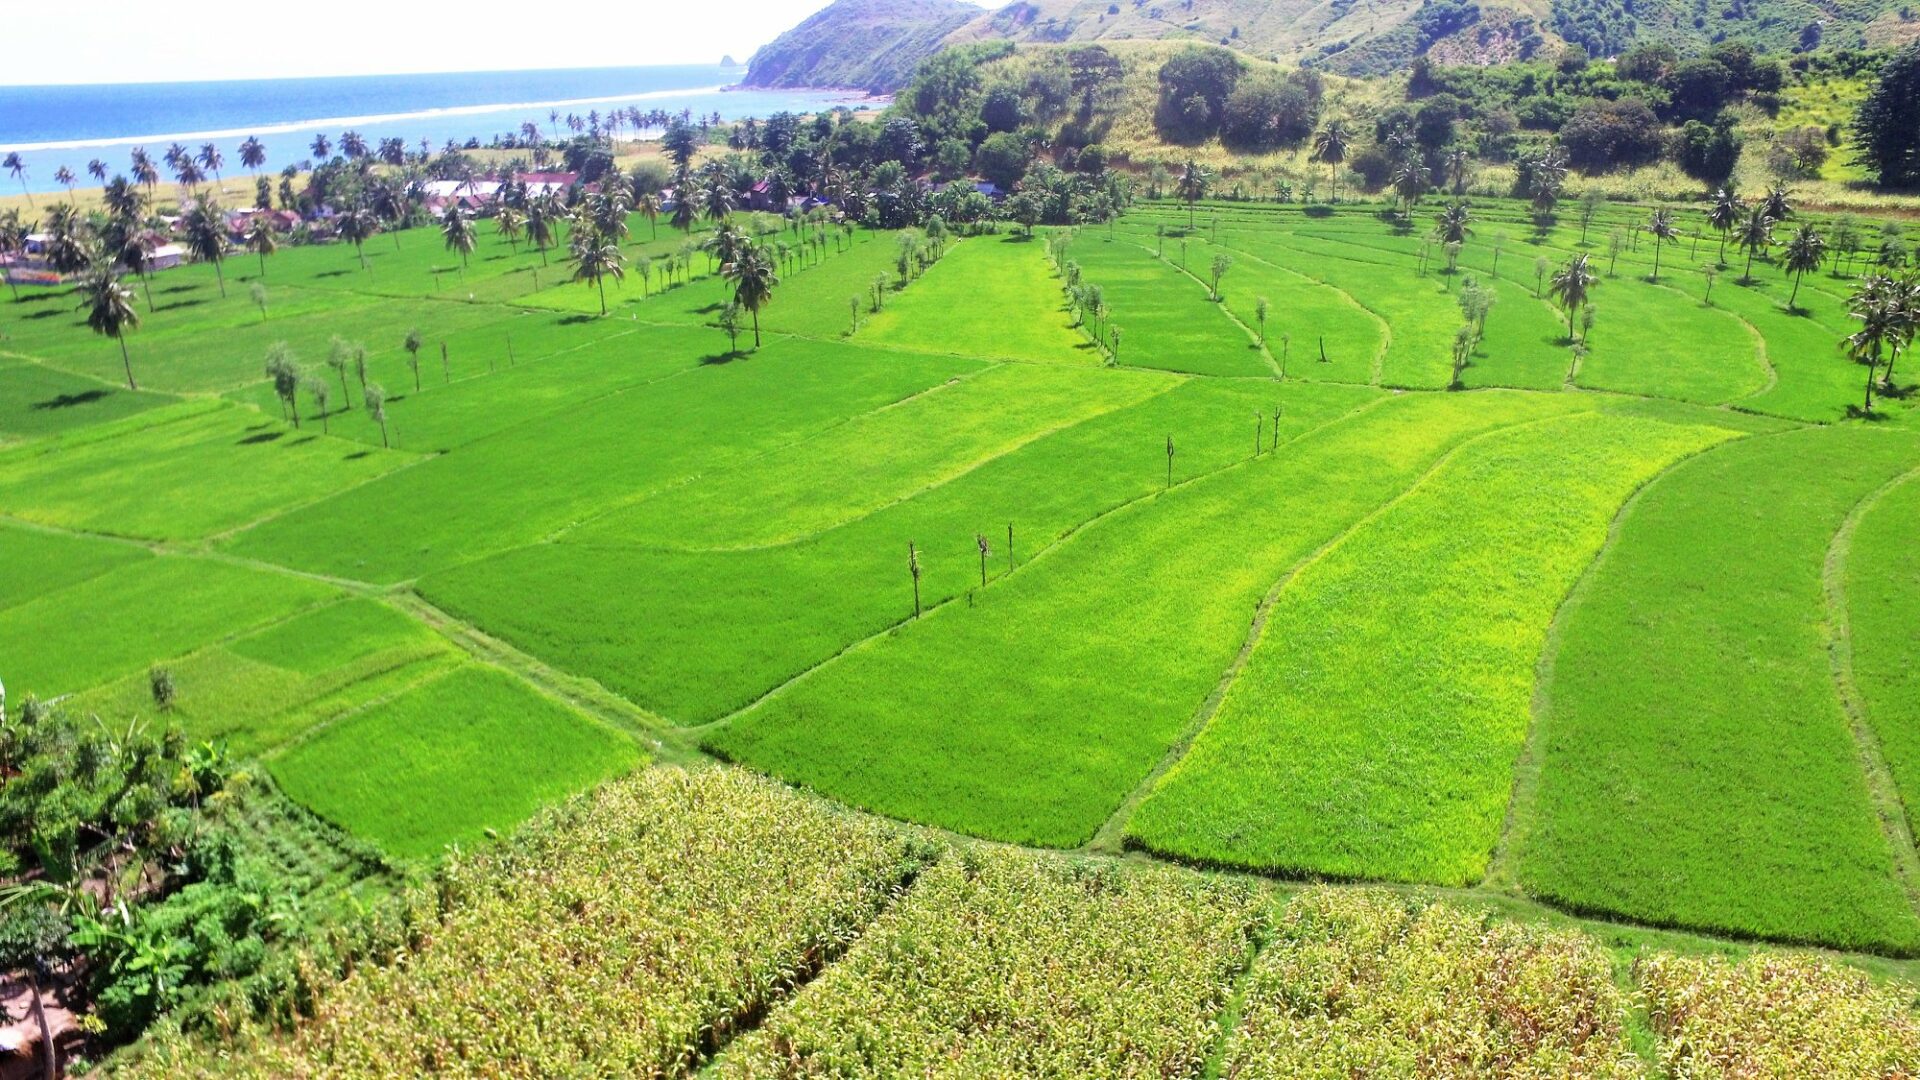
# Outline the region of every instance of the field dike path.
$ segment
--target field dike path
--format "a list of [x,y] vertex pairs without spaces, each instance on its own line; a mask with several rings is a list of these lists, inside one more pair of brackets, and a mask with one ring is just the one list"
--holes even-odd
[[1550,690],[1559,653],[1565,620],[1586,596],[1595,573],[1608,557],[1625,526],[1644,497],[1677,468],[1694,459],[1746,441],[1801,430],[1796,428],[1732,438],[1680,457],[1642,483],[1623,502],[1610,523],[1605,540],[1561,600],[1548,627],[1536,667],[1527,734],[1514,767],[1514,782],[1498,840],[1481,885],[1523,896],[1514,873],[1517,854],[1524,843],[1526,823],[1531,821],[1537,797],[1542,766],[1540,744],[1551,701]]
[[1920,477],[1920,466],[1889,480],[1854,506],[1835,535],[1823,563],[1822,580],[1827,609],[1828,653],[1837,695],[1847,717],[1873,806],[1892,851],[1894,864],[1911,906],[1920,913],[1920,857],[1905,808],[1874,728],[1867,720],[1865,703],[1854,681],[1850,619],[1845,586],[1845,575],[1853,538],[1860,522],[1889,492]]
[[1465,451],[1483,441],[1536,425],[1579,415],[1583,410],[1570,411],[1497,427],[1458,442],[1435,459],[1401,491],[1359,518],[1287,570],[1268,590],[1255,609],[1240,647],[1212,690],[1196,710],[1187,727],[1148,774],[1129,792],[1082,850],[1111,853],[1127,850],[1126,826],[1136,808],[1187,753],[1217,713],[1262,636],[1272,610],[1289,584],[1357,532],[1409,499]]
[[[1075,525],[1032,553],[1013,570],[993,578],[983,589],[995,588],[1063,547],[1081,533],[1122,512],[1209,477],[1246,465],[1256,459],[1246,458],[1184,478],[1171,487],[1145,493],[1114,505]],[[915,617],[907,616],[864,637],[848,643],[828,657],[802,670],[728,714],[707,722],[685,726],[675,730],[703,735],[720,729],[847,655],[889,636],[903,626],[915,621]],[[1288,448],[1393,400],[1381,395],[1294,436],[1281,445]],[[922,618],[955,603],[966,602],[970,593],[962,593],[925,609]]]

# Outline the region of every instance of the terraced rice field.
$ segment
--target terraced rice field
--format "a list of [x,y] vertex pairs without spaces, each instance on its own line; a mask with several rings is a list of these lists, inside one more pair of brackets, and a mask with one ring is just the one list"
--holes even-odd
[[[140,391],[57,291],[0,301],[0,676],[7,688],[117,720],[168,721],[265,769],[293,799],[409,866],[461,850],[547,860],[574,892],[542,899],[475,884],[477,904],[610,903],[629,886],[712,966],[618,1004],[630,1041],[568,1049],[579,1071],[675,1069],[711,1060],[722,1075],[937,1072],[1331,1075],[1396,1066],[1455,1039],[1545,1074],[1636,1075],[1687,1017],[1621,1018],[1622,965],[1551,930],[1506,937],[1470,917],[1342,888],[1292,901],[1266,893],[1268,877],[1426,885],[1551,923],[1605,917],[1687,952],[1763,942],[1828,946],[1898,964],[1920,953],[1920,698],[1915,681],[1920,452],[1904,370],[1870,422],[1855,416],[1866,373],[1839,352],[1849,281],[1811,274],[1793,312],[1778,268],[1708,281],[1691,241],[1609,257],[1603,238],[1647,209],[1609,206],[1591,231],[1531,228],[1516,205],[1488,204],[1449,274],[1439,246],[1366,210],[1214,206],[1146,205],[1049,253],[1050,233],[960,235],[904,282],[894,234],[866,229],[792,245],[755,348],[714,325],[728,288],[699,251],[669,280],[663,264],[700,238],[636,222],[608,315],[559,258],[483,236],[466,266],[423,231],[346,247],[291,247],[266,262],[233,260],[225,299],[204,265],[160,274],[130,353]],[[1430,942],[1429,986],[1542,957],[1521,982],[1587,1034],[1572,1041],[1517,1033],[1505,999],[1451,1001],[1440,1035],[1413,1022],[1427,999],[1377,982]],[[351,1027],[366,1001],[349,985],[334,1018],[259,1068],[379,1071]],[[743,912],[765,935],[731,943],[699,905],[763,870],[806,895]],[[1578,351],[1534,267],[1595,255],[1594,321]],[[1378,999],[1377,1041],[1341,1058],[1299,1031],[1352,1022],[1332,1004],[1347,985]],[[415,973],[366,977],[459,998],[459,967],[492,942],[475,930]],[[261,374],[267,347],[283,341],[327,394],[284,407]],[[1156,1037],[1115,1044],[1112,1002],[1072,991],[1127,977]],[[1455,391],[1453,348],[1468,279],[1495,299]],[[595,876],[715,859],[704,893]],[[533,1018],[508,1051],[530,1060],[573,1003],[514,999]],[[539,838],[585,823],[614,839],[577,865]],[[687,816],[715,833],[621,834],[610,815]],[[707,805],[706,785],[797,822],[743,823]],[[384,429],[359,406],[361,366],[388,394]],[[511,841],[519,823],[613,780],[601,793]],[[1099,287],[1105,310],[1075,314],[1066,275]],[[1081,938],[1112,946],[1058,968],[1037,962]],[[980,846],[954,835],[1075,853],[1066,857]],[[884,1014],[889,1041],[845,1041]],[[151,690],[157,667],[176,689],[164,711]],[[434,1050],[456,1072],[464,1034]],[[1212,299],[1213,258],[1232,260]]]

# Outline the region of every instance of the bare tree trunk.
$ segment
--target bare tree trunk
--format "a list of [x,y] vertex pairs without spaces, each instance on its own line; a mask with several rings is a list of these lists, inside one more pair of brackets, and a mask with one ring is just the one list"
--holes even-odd
[[117,338],[123,357],[123,363],[126,373],[130,390],[137,391],[137,387],[131,367],[129,354],[123,335]]
[[32,1009],[39,1029],[43,1051],[43,1072],[44,1080],[55,1080],[58,1074],[57,1051],[50,1028],[45,1016],[37,974],[30,965],[27,974]]

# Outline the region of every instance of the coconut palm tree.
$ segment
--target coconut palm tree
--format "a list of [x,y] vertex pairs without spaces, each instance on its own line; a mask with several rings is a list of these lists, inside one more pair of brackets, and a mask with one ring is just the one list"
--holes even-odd
[[128,226],[123,229],[120,247],[113,255],[116,262],[128,272],[136,275],[140,278],[149,313],[155,310],[150,287],[154,252],[157,246],[157,239],[151,231]]
[[460,253],[463,268],[467,266],[469,257],[476,246],[476,234],[471,215],[456,202],[447,206],[441,229],[446,249]]
[[135,147],[130,155],[131,170],[134,181],[147,189],[150,198],[160,179],[160,174],[147,151],[142,147]]
[[1567,311],[1569,342],[1575,341],[1575,316],[1579,309],[1586,305],[1591,291],[1599,280],[1590,267],[1589,256],[1585,254],[1575,254],[1564,267],[1553,275],[1548,292],[1559,300]]
[[326,134],[316,134],[308,146],[316,162],[323,162],[329,158],[333,147]]
[[339,141],[339,149],[341,154],[350,160],[357,161],[368,156],[368,145],[363,136],[356,131],[348,130],[341,135]]
[[722,176],[714,175],[700,197],[703,210],[710,219],[716,221],[723,220],[735,209],[736,201],[734,191]]
[[94,178],[96,182],[104,185],[108,176],[108,167],[103,160],[96,158],[89,161],[87,169],[88,174]]
[[517,254],[517,243],[525,223],[525,215],[512,207],[502,205],[495,216],[497,233],[510,244],[510,248]]
[[26,178],[26,168],[19,152],[9,152],[0,162],[0,167],[4,167],[9,173],[21,186],[27,197],[30,209],[34,205],[31,193],[27,187]]
[[258,256],[260,267],[260,274],[263,279],[266,273],[266,259],[277,251],[278,245],[277,236],[269,215],[263,212],[255,215],[251,218],[246,235],[246,247]]
[[124,177],[117,176],[103,187],[102,201],[107,210],[117,219],[131,226],[141,220],[145,210],[146,196],[139,188]]
[[202,199],[185,216],[182,223],[187,247],[197,257],[212,264],[215,268],[221,297],[225,298],[223,264],[226,246],[224,214],[212,199]]
[[1429,185],[1429,174],[1417,157],[1409,156],[1393,169],[1391,180],[1396,192],[1404,202],[1404,216],[1407,223],[1411,228],[1413,206]]
[[262,142],[256,137],[250,136],[240,144],[239,149],[240,159],[245,167],[257,177],[259,168],[264,165],[266,158],[266,151]]
[[1742,279],[1743,285],[1752,283],[1751,265],[1755,256],[1768,250],[1773,240],[1772,230],[1776,220],[1767,214],[1764,205],[1756,205],[1750,209],[1740,225],[1739,235],[1735,243],[1747,253],[1746,267]]
[[1462,244],[1474,234],[1469,224],[1472,217],[1469,204],[1464,200],[1458,200],[1445,206],[1435,219],[1436,224],[1434,238],[1444,244]]
[[87,312],[87,323],[94,332],[118,342],[130,390],[138,390],[124,336],[140,326],[140,317],[133,305],[133,296],[110,267],[101,266],[91,272],[82,284],[81,292],[83,299],[78,309]]
[[1210,173],[1190,157],[1176,183],[1177,194],[1189,205],[1189,232],[1195,228],[1194,218],[1195,204],[1207,194],[1211,181]]
[[658,220],[662,210],[661,200],[657,192],[647,191],[640,191],[635,194],[633,201],[633,210],[649,220],[652,238],[657,239]]
[[55,181],[67,189],[71,202],[76,179],[75,174],[66,165],[61,165],[56,170],[54,176]]
[[543,266],[548,264],[547,249],[554,243],[554,223],[551,214],[551,206],[545,198],[538,198],[530,201],[526,207],[524,225],[528,239],[541,253]]
[[1887,346],[1899,339],[1898,315],[1889,301],[1893,284],[1892,279],[1881,275],[1872,275],[1867,278],[1849,299],[1849,317],[1862,321],[1862,328],[1845,339],[1845,346],[1851,358],[1868,366],[1863,412],[1871,413],[1875,378],[1881,358]]
[[1345,161],[1350,149],[1351,135],[1339,121],[1329,121],[1315,136],[1310,160],[1328,164],[1331,200],[1337,203],[1337,167]]
[[1793,212],[1790,202],[1790,189],[1783,183],[1775,183],[1770,187],[1761,204],[1766,211],[1767,215],[1777,222],[1782,222],[1792,216]]
[[674,184],[674,203],[669,222],[675,227],[680,227],[688,236],[699,215],[699,195],[694,188],[694,182],[689,175],[682,173]]
[[737,249],[733,259],[722,268],[723,275],[735,284],[734,300],[752,315],[756,351],[760,347],[761,339],[758,315],[761,308],[771,301],[774,288],[780,283],[775,267],[761,248],[750,240],[743,240]]
[[1723,186],[1712,194],[1707,216],[1710,227],[1720,234],[1720,250],[1718,260],[1719,265],[1725,266],[1725,251],[1728,237],[1738,225],[1745,210],[1744,202],[1729,188]]
[[217,188],[220,187],[224,195],[223,180],[220,171],[225,162],[223,154],[214,143],[209,142],[202,145],[197,156],[197,160],[200,166],[213,174]]
[[1650,282],[1658,283],[1661,249],[1664,242],[1676,239],[1678,235],[1671,210],[1662,206],[1651,213],[1646,229],[1655,241],[1655,257]]
[[608,313],[603,282],[609,275],[617,280],[624,279],[624,257],[617,243],[605,242],[589,228],[576,231],[572,245],[572,257],[575,264],[573,280],[593,283],[598,289],[602,317]]
[[1460,196],[1464,194],[1471,167],[1472,159],[1471,153],[1464,146],[1457,146],[1446,154],[1445,163],[1446,176],[1450,176],[1455,196]]
[[1785,249],[1785,269],[1794,275],[1794,283],[1788,306],[1789,311],[1796,310],[1797,292],[1805,273],[1818,270],[1825,263],[1826,241],[1811,223],[1803,223],[1788,242]]
[[370,272],[370,266],[364,254],[364,243],[378,231],[378,219],[371,209],[363,205],[357,205],[337,215],[334,224],[337,234],[354,245],[358,259],[364,270]]
[[[28,236],[36,229],[33,222],[23,221],[17,209],[11,209],[0,214],[0,255],[13,256],[25,251]],[[16,301],[18,300],[18,287],[9,276],[8,283]]]

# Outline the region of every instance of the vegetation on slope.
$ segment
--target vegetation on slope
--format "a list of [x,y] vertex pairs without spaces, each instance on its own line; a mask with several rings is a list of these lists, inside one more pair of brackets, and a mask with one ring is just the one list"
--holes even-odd
[[758,49],[751,58],[742,84],[752,87],[858,88],[873,93],[888,93],[904,84],[918,63],[937,50],[945,37],[979,13],[979,6],[964,0],[836,0]]

